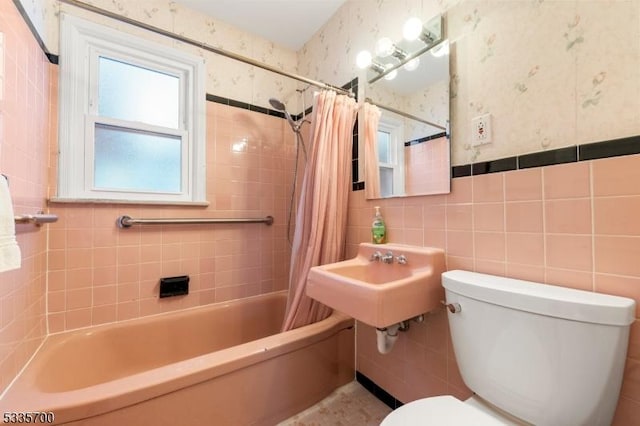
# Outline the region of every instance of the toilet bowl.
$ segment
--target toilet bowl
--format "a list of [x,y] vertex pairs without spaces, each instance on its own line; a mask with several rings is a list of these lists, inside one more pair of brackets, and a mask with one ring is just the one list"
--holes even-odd
[[452,396],[446,395],[420,399],[404,405],[390,413],[383,421],[380,426],[423,426],[427,425],[450,426],[524,426],[528,424],[510,417],[489,406],[474,396],[463,402]]
[[381,426],[509,426],[533,424],[540,426],[608,426],[612,422],[621,386],[631,323],[635,320],[635,303],[632,299],[464,271],[449,271],[442,274],[447,306],[456,307],[447,312],[453,348],[462,379],[474,396],[463,402],[452,396],[438,396],[413,401],[393,411],[382,421]]

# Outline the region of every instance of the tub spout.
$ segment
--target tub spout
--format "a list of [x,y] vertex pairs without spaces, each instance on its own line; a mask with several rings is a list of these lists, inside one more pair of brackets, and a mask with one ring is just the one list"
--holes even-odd
[[400,323],[388,327],[376,329],[377,341],[377,345],[378,351],[382,354],[388,354],[392,349],[395,343],[399,336],[398,331],[400,327]]

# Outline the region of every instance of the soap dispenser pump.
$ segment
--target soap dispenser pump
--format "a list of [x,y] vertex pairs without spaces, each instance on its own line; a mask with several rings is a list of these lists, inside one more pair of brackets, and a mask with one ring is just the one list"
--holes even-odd
[[371,231],[372,231],[372,242],[375,244],[382,244],[386,242],[386,228],[384,220],[381,214],[379,206],[375,206],[375,214],[373,219]]

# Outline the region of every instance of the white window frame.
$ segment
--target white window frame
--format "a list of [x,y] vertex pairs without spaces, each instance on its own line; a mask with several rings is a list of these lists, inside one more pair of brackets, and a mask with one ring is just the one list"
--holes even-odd
[[392,193],[388,196],[400,196],[405,194],[405,171],[404,156],[403,121],[383,115],[380,119],[378,126],[378,130],[389,134],[390,163],[379,162],[379,167],[382,168],[392,169],[393,179],[393,184]]
[[[121,32],[68,14],[61,14],[60,70],[58,194],[52,201],[72,202],[77,201],[178,204],[206,204],[206,189],[205,70],[204,59],[198,56]],[[182,140],[181,189],[175,193],[131,190],[108,190],[94,188],[94,132],[96,123],[178,137]],[[180,79],[179,129],[174,129],[106,117],[98,115],[98,62],[100,57],[110,58],[175,76]]]

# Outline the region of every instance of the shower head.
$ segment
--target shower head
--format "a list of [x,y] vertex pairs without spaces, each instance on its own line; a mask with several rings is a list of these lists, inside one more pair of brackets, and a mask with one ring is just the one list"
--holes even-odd
[[298,123],[296,123],[288,112],[284,103],[279,100],[274,98],[270,98],[269,101],[270,105],[276,110],[284,113],[285,117],[291,126],[293,130],[297,133],[300,127]]
[[282,112],[286,112],[286,108],[284,103],[283,103],[279,100],[274,98],[270,98],[269,101],[269,102],[273,108],[277,110]]

